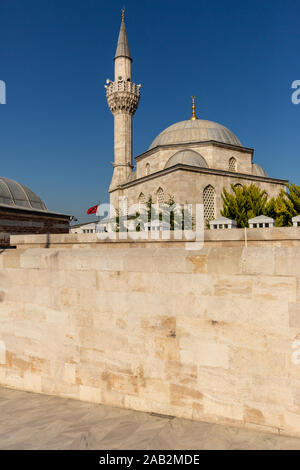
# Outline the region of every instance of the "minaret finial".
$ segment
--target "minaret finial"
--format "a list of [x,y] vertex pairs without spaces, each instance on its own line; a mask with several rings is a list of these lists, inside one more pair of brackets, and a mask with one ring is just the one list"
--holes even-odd
[[125,8],[123,7],[121,11],[122,11],[122,18],[119,36],[118,38],[118,42],[115,56],[115,60],[118,57],[128,57],[131,61],[132,59],[130,53],[130,51],[128,41],[125,24]]
[[195,114],[195,96],[190,97],[192,98],[192,115],[190,119],[191,120],[196,120],[198,119]]

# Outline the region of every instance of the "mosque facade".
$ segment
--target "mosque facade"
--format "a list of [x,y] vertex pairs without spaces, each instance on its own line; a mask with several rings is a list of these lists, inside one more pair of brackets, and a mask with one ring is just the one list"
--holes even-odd
[[235,134],[223,125],[215,122],[196,118],[194,99],[191,118],[171,125],[157,136],[146,151],[135,157],[135,165],[133,164],[132,145],[132,120],[139,103],[141,85],[132,82],[132,61],[124,19],[124,12],[122,12],[122,19],[114,62],[114,82],[108,79],[105,86],[108,105],[114,117],[114,151],[113,174],[109,190],[111,203],[115,208],[119,208],[119,201],[126,199],[128,206],[145,203],[151,195],[153,203],[164,203],[172,196],[176,203],[183,204],[187,203],[192,204],[203,203],[205,219],[210,220],[219,216],[222,205],[221,194],[224,188],[230,191],[232,185],[237,186],[255,184],[266,191],[270,198],[277,195],[285,187],[288,181],[269,177],[261,166],[253,161],[254,149],[243,146]]

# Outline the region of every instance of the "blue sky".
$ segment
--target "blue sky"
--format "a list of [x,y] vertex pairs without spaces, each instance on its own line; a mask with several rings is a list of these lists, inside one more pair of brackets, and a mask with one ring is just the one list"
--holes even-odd
[[[184,0],[126,0],[126,24],[133,61],[133,81],[142,84],[142,95],[139,108],[134,118],[134,156],[145,151],[157,134],[170,125],[190,117],[190,95],[196,95],[197,117],[220,122],[233,131],[245,146],[255,148],[254,161],[263,165],[270,176],[286,178],[300,185],[299,155],[300,151],[300,106],[291,103],[291,83],[300,78],[299,59],[300,30],[299,26],[300,4],[299,0],[243,0]],[[89,220],[85,210],[96,203],[108,201],[107,190],[111,179],[113,154],[113,120],[106,103],[104,85],[106,78],[113,78],[113,60],[124,1],[79,0],[0,0],[0,79],[7,83],[7,105],[0,105],[0,141],[1,175],[15,179],[28,186],[44,199],[49,209],[72,214],[82,220]]]

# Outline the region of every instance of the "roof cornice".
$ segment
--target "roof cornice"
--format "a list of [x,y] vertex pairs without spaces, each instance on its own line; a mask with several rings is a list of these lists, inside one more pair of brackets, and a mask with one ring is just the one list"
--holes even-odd
[[161,149],[174,149],[182,147],[188,148],[192,148],[196,145],[204,146],[211,145],[218,147],[227,148],[253,154],[254,149],[236,145],[218,142],[219,141],[208,140],[210,141],[198,141],[186,143],[177,143],[171,144],[159,145],[151,149],[149,149],[145,152],[135,157],[136,162],[142,159],[151,155]]
[[213,168],[196,167],[180,163],[170,168],[164,169],[146,176],[136,179],[121,185],[108,192],[113,192],[120,189],[123,189],[134,186],[140,183],[157,178],[176,171],[186,171],[207,174],[211,174],[221,176],[226,176],[254,181],[260,182],[264,182],[276,184],[282,184],[284,185],[288,183],[288,180],[259,176],[255,175],[232,172],[224,170],[212,169]]
[[17,206],[2,204],[1,202],[0,207],[0,214],[7,212],[16,212],[24,214],[29,214],[41,216],[63,218],[70,218],[73,216],[66,214],[58,213],[46,210],[42,210],[31,208]]

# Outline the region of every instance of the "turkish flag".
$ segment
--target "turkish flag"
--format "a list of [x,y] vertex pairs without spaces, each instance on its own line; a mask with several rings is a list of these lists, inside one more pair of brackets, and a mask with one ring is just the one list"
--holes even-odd
[[93,214],[97,213],[98,205],[94,205],[96,206],[93,206],[87,210],[87,214]]

